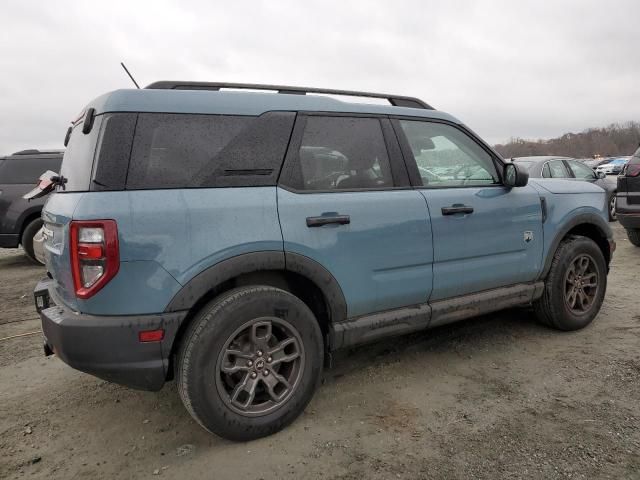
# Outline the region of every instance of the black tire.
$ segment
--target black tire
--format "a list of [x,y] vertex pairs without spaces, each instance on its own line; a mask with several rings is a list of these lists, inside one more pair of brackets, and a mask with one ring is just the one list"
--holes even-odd
[[610,197],[609,196],[608,205],[608,211],[609,221],[612,222],[617,220],[616,207],[616,198],[617,192],[614,191]]
[[640,247],[640,229],[628,229],[627,231],[627,235],[629,240],[634,246],[639,247]]
[[[320,381],[323,364],[323,343],[321,331],[313,313],[300,299],[283,290],[266,286],[249,286],[235,289],[227,292],[205,305],[189,326],[179,347],[176,372],[178,391],[186,408],[197,422],[208,431],[230,440],[245,441],[273,434],[288,425],[300,415],[311,399]],[[229,384],[233,378],[221,368],[236,368],[236,363],[249,362],[244,355],[230,355],[231,351],[240,352],[233,339],[250,340],[260,326],[243,336],[252,323],[270,322],[269,334],[257,338],[263,341],[265,337],[279,342],[275,332],[280,328],[295,337],[296,349],[300,348],[297,367],[284,363],[274,366],[280,359],[275,358],[278,352],[268,347],[260,355],[264,369],[257,371],[259,362],[254,355],[255,364],[249,371],[246,363],[241,364],[243,371],[233,373],[242,377],[235,386],[246,386],[249,381],[258,386],[253,389],[250,404],[259,398],[266,401],[257,405],[259,412],[240,411],[228,389],[237,392]],[[286,391],[279,405],[271,396],[276,390],[274,385],[268,391],[267,380],[285,377],[283,366],[296,374],[296,379]],[[235,363],[230,367],[225,363],[229,357],[235,357]],[[266,358],[267,350],[274,352],[274,358]],[[249,380],[249,375],[258,375],[257,379]],[[280,351],[285,356],[285,346]],[[248,395],[243,387],[240,392]],[[271,367],[271,377],[267,378]]]
[[[563,241],[555,252],[550,271],[546,280],[542,297],[534,302],[534,310],[539,321],[544,324],[557,329],[565,331],[577,330],[586,327],[597,316],[605,296],[607,279],[607,266],[603,253],[594,241],[588,238],[580,236],[572,236]],[[567,285],[574,285],[573,281],[569,281],[572,265],[583,258],[590,259],[591,271],[596,274],[596,287],[580,287],[581,274],[576,286],[567,288]],[[574,287],[581,290],[584,296],[591,298],[591,302],[586,310],[577,312],[570,307],[570,290]],[[584,278],[593,274],[587,273]],[[577,304],[578,308],[583,306]]]
[[44,264],[36,259],[34,252],[34,248],[33,241],[35,235],[39,231],[43,224],[42,219],[38,218],[33,220],[24,228],[21,239],[21,244],[26,256],[34,263],[41,265]]

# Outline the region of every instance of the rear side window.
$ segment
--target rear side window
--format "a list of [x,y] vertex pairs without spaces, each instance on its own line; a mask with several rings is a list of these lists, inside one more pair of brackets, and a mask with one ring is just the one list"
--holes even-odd
[[[567,170],[565,166],[563,161],[559,160],[554,160],[556,161],[551,161],[547,163],[549,175],[552,178],[568,178],[571,176]],[[546,165],[545,168],[546,170]]]
[[147,189],[275,185],[290,136],[295,114],[291,112],[268,112],[259,117],[220,115],[163,114],[139,114],[138,118],[126,185],[128,189]]
[[40,175],[49,170],[56,172],[60,170],[61,157],[47,157],[35,158],[18,158],[0,161],[0,183],[7,184],[36,184]]
[[297,160],[291,173],[293,186],[298,189],[320,191],[389,188],[393,186],[390,162],[380,122],[377,118],[358,118],[335,116],[308,116],[306,120],[300,146],[297,152]]

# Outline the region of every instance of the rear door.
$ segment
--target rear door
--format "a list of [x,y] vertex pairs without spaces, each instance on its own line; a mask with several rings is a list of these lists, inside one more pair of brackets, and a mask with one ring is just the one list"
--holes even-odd
[[359,116],[299,114],[278,188],[278,209],[285,251],[304,255],[317,262],[330,272],[340,285],[347,303],[347,315],[351,317],[426,302],[431,291],[433,250],[429,215],[424,196],[410,188],[407,174],[392,127],[386,118]]
[[393,121],[402,145],[412,181],[427,201],[431,216],[434,248],[433,285],[431,300],[435,301],[495,288],[535,280],[541,268],[543,238],[540,196],[532,186],[510,188],[503,186],[497,167],[499,161],[467,132],[456,125],[435,121],[398,119]]

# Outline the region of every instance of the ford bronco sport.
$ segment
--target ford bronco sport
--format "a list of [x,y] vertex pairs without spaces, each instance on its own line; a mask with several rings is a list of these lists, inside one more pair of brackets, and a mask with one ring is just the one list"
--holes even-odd
[[[93,100],[74,124],[61,169],[64,186],[49,198],[43,211],[47,275],[34,292],[44,336],[45,354],[54,354],[74,368],[134,388],[156,390],[174,376],[185,407],[204,429],[230,439],[247,440],[277,432],[302,413],[319,383],[323,366],[335,350],[515,306],[531,305],[542,323],[563,331],[583,328],[597,316],[605,295],[608,267],[615,246],[608,223],[604,190],[588,183],[551,179],[531,180],[521,166],[505,161],[460,121],[412,97],[278,86],[185,82],[158,82],[140,90],[117,90]],[[383,98],[391,105],[350,103],[334,98],[339,95]]]

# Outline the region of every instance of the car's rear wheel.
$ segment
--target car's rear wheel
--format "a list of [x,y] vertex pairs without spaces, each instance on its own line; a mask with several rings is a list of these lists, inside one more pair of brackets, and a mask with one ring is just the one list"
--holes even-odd
[[34,253],[34,238],[36,234],[40,229],[42,227],[43,223],[42,219],[38,218],[33,220],[24,228],[21,239],[21,244],[26,256],[34,263],[41,265],[44,264],[39,261],[36,257]]
[[227,439],[245,441],[275,433],[293,421],[306,407],[319,383],[323,364],[323,345],[321,332],[315,316],[301,300],[286,291],[266,286],[255,286],[236,289],[222,295],[205,306],[190,325],[178,352],[177,377],[179,393],[188,411],[205,429]]
[[561,243],[554,256],[549,274],[546,280],[542,297],[533,303],[538,320],[549,326],[566,331],[581,329],[588,325],[597,315],[601,307],[606,290],[607,278],[607,270],[606,263],[603,253],[595,242],[588,238],[580,236],[572,236]]
[[628,229],[627,231],[627,235],[629,239],[630,242],[634,245],[638,247],[640,247],[640,229]]
[[609,200],[609,221],[616,221],[617,217],[616,212],[616,192],[613,192]]

